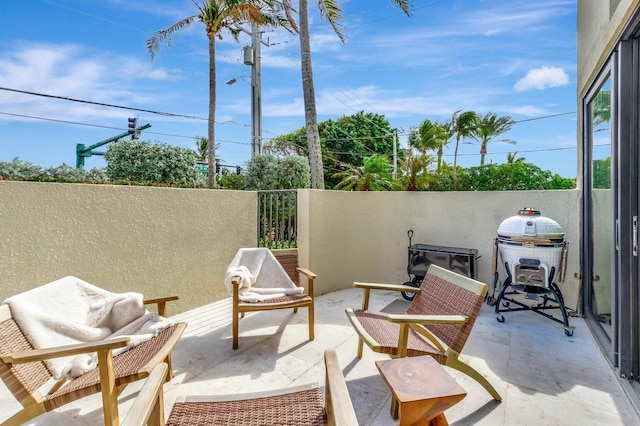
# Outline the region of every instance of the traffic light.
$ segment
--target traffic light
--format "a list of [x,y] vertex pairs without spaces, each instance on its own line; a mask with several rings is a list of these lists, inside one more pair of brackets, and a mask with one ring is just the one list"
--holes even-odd
[[236,174],[239,175],[241,174],[241,168],[238,164],[236,167]]
[[140,131],[138,122],[138,118],[134,118],[128,118],[128,132],[131,136],[132,139],[138,139],[140,135]]
[[215,167],[215,171],[216,175],[220,174],[220,167],[221,167],[219,162],[216,162]]

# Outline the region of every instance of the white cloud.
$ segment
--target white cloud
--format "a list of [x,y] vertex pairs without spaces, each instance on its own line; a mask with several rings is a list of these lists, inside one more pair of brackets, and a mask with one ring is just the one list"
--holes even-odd
[[514,86],[514,90],[520,92],[534,89],[541,90],[553,87],[558,87],[570,84],[568,75],[561,67],[554,67],[544,66],[542,67],[529,70],[526,76],[517,81]]

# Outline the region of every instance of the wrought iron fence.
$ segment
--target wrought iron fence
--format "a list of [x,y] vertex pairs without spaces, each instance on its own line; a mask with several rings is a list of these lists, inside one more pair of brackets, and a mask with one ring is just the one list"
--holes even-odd
[[267,247],[271,249],[293,248],[297,247],[297,190],[263,190],[258,192],[258,229],[257,235],[259,247]]

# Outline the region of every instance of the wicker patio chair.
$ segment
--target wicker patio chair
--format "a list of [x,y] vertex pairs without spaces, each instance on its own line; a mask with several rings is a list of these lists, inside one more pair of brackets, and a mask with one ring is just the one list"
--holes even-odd
[[[364,290],[362,309],[346,309],[347,316],[359,336],[357,356],[361,359],[364,342],[375,352],[384,353],[396,358],[430,355],[440,363],[465,373],[483,386],[495,400],[501,401],[501,396],[483,375],[466,363],[458,358],[470,334],[487,292],[488,285],[432,264],[429,268],[420,288],[392,284],[354,283],[356,287]],[[391,314],[368,311],[370,290],[412,291],[417,293],[405,314]]]
[[244,302],[239,299],[239,280],[235,278],[232,282],[233,286],[232,299],[232,345],[233,349],[238,349],[239,319],[244,316],[246,312],[251,312],[282,309],[293,309],[294,313],[297,313],[298,308],[308,308],[308,316],[309,340],[314,340],[314,281],[318,276],[305,268],[299,267],[297,249],[285,249],[283,250],[274,250],[272,252],[296,286],[301,287],[300,274],[304,275],[307,279],[307,284],[306,293],[285,296],[268,300],[261,302]]
[[[343,375],[334,350],[325,350],[324,355],[326,374],[325,398],[319,384],[315,384],[259,393],[219,396],[181,397],[176,401],[166,422],[166,426],[191,425],[267,426],[274,425],[318,426],[323,425],[354,426],[358,423]],[[162,406],[163,400],[160,371],[154,378],[154,374],[147,380],[122,426],[137,426],[145,424],[156,426],[165,425]],[[164,367],[158,366],[159,370]]]
[[[171,364],[171,351],[179,340],[186,327],[187,323],[177,323],[166,329],[151,339],[116,356],[111,355],[113,349],[124,347],[129,344],[129,338],[122,338],[43,349],[34,349],[25,336],[12,316],[10,307],[4,303],[0,308],[0,377],[14,396],[24,408],[2,423],[2,425],[20,425],[44,413],[86,396],[100,392],[102,396],[105,425],[115,425],[119,424],[117,398],[127,384],[147,377],[156,365],[163,363]],[[42,360],[93,352],[98,352],[98,367],[85,374],[70,380],[63,379],[54,384],[45,396],[39,389],[53,379],[52,375]],[[146,300],[144,304],[155,303],[160,316],[167,316],[166,302],[178,299],[173,297]],[[169,381],[172,377],[172,371],[169,367],[163,379]]]

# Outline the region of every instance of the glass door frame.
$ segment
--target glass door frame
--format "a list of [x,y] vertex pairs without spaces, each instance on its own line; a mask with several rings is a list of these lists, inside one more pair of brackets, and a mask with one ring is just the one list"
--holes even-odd
[[[613,366],[617,366],[617,327],[616,290],[618,279],[616,263],[616,250],[612,250],[611,257],[612,270],[611,275],[612,295],[611,308],[612,334],[611,338],[604,330],[597,317],[594,313],[594,282],[597,278],[594,273],[594,216],[593,211],[594,205],[592,197],[593,189],[593,144],[594,140],[593,123],[593,102],[597,95],[608,79],[610,84],[611,96],[610,135],[612,147],[611,152],[611,185],[614,213],[613,217],[617,217],[616,207],[617,168],[614,153],[616,134],[616,119],[615,96],[617,85],[615,70],[616,53],[614,52],[605,65],[582,101],[582,165],[582,210],[582,254],[581,258],[582,284],[582,311],[591,330],[606,356]],[[618,247],[614,240],[612,247]],[[613,230],[617,228],[612,224]]]

